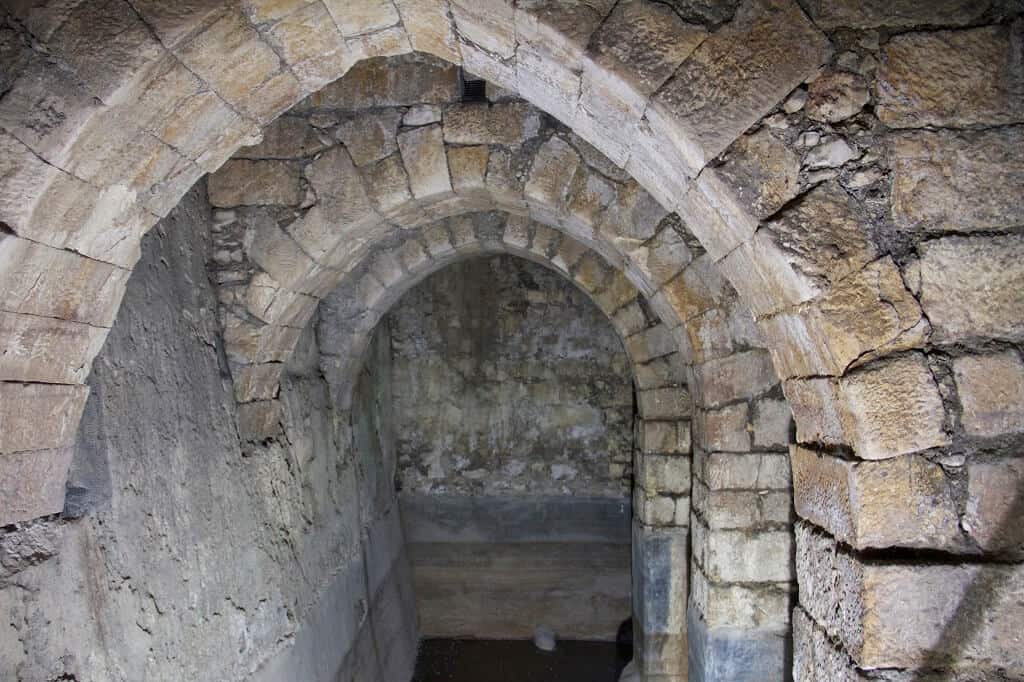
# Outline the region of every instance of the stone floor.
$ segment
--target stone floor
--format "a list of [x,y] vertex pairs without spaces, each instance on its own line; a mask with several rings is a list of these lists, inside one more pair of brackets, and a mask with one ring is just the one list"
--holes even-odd
[[555,652],[541,652],[530,641],[428,639],[422,642],[413,682],[615,682],[624,663],[618,658],[615,642],[560,641]]

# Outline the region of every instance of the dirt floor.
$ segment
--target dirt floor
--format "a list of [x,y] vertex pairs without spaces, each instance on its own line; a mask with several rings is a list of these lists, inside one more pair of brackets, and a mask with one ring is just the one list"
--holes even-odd
[[620,671],[626,662],[619,659],[615,642],[559,641],[555,652],[542,652],[529,641],[508,641],[430,639],[422,641],[413,682],[616,682]]

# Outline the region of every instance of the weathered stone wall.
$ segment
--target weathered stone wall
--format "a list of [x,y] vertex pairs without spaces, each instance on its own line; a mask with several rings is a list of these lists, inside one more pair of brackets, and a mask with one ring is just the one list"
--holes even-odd
[[[621,342],[609,321],[581,290],[552,270],[509,255],[463,260],[434,274],[404,295],[381,323],[390,342],[394,429],[399,466],[397,478],[414,569],[417,604],[424,636],[527,638],[543,623],[567,639],[614,639],[618,624],[630,614],[630,510],[634,409],[632,372]],[[494,218],[480,213],[478,223]]]
[[[347,414],[334,419],[309,333],[291,363],[283,386],[284,422],[281,438],[240,449],[231,381],[224,359],[213,288],[207,277],[210,212],[200,187],[148,236],[114,328],[89,380],[93,392],[75,449],[65,517],[6,529],[0,537],[0,673],[5,679],[46,682],[56,679],[99,680],[330,679],[342,669],[361,679],[394,679],[410,665],[416,639],[408,569],[399,551],[403,543],[393,499],[377,502],[363,493],[372,472],[352,457]],[[34,565],[56,552],[59,558]]]

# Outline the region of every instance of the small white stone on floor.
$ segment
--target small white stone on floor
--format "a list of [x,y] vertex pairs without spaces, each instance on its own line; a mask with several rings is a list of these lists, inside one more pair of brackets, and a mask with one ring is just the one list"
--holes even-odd
[[554,651],[556,647],[556,638],[555,634],[549,627],[541,625],[536,628],[534,632],[533,641],[534,645],[539,649],[543,651]]

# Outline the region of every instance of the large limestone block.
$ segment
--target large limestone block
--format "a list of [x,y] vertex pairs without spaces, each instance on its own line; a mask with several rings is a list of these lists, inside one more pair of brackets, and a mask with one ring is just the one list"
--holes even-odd
[[640,413],[644,419],[661,420],[673,420],[690,417],[692,409],[689,391],[682,387],[666,387],[639,391],[638,397]]
[[399,135],[398,142],[403,162],[409,177],[410,187],[413,195],[418,199],[449,194],[453,191],[450,178],[443,138],[442,126],[434,124],[406,131]]
[[658,108],[665,123],[667,142],[687,151],[696,170],[721,152],[787,94],[814,72],[828,58],[828,40],[809,22],[797,3],[790,0],[749,0],[741,5],[731,22],[707,38],[681,66],[672,78],[654,97],[651,108]]
[[699,410],[695,424],[697,431],[698,444],[707,450],[731,452],[747,452],[751,449],[750,436],[748,429],[749,421],[748,407],[746,403],[738,403],[715,410]]
[[426,55],[410,55],[396,59],[363,61],[352,68],[345,76],[307,97],[297,108],[303,111],[319,108],[353,110],[414,105],[423,103],[438,104],[456,101],[460,98],[459,67]]
[[462,61],[457,38],[455,34],[453,23],[448,10],[448,3],[443,0],[394,0],[407,32],[412,48],[417,51],[429,53],[454,64],[458,64]]
[[944,564],[910,563],[866,560],[836,547],[834,539],[800,522],[797,526],[797,567],[801,604],[832,637],[837,639],[861,668],[961,667],[966,668],[1020,670],[1024,663],[1024,611],[1019,607],[1024,594],[1024,568],[1020,564],[972,563]]
[[171,49],[194,33],[196,29],[208,23],[214,16],[223,12],[227,3],[223,0],[180,0],[170,4],[162,0],[132,0],[132,6],[141,16],[165,46]]
[[1013,25],[994,26],[957,31],[912,32],[894,37],[883,47],[878,72],[878,104],[876,110],[880,119],[891,127],[908,128],[929,126],[946,127],[963,127],[973,125],[999,125],[1024,121],[1024,91],[1020,86],[1020,46],[1024,25],[1019,22]]
[[950,237],[924,242],[920,248],[920,297],[922,308],[933,326],[933,341],[941,343],[954,343],[975,339],[996,338],[1019,341],[1024,338],[1024,268],[1024,235],[1007,235],[1003,236]]
[[291,159],[312,156],[330,146],[330,141],[320,133],[304,118],[286,115],[277,119],[263,130],[262,140],[256,145],[244,147],[235,154],[235,158],[252,159]]
[[0,455],[0,523],[10,524],[57,513],[63,511],[68,472],[75,449],[71,446],[62,448]]
[[616,2],[611,0],[522,0],[516,3],[516,32],[521,48],[526,45],[530,50],[542,53],[573,70],[579,69],[582,56],[594,32],[611,11]]
[[867,233],[868,219],[863,208],[835,182],[828,182],[818,186],[804,196],[802,200],[766,223],[761,233],[767,235],[797,273],[815,283],[816,288],[822,290],[860,269],[875,257],[876,250]]
[[383,214],[402,208],[414,200],[409,187],[409,179],[400,155],[396,153],[374,164],[363,169],[369,196],[377,211]]
[[211,204],[217,207],[233,207],[247,205],[267,205],[278,204],[292,206],[298,205],[303,199],[300,183],[300,168],[298,163],[290,161],[237,159],[229,161],[216,172],[209,177],[208,184],[209,199]]
[[727,628],[737,630],[748,630],[754,628],[787,630],[790,619],[789,612],[792,599],[792,590],[787,583],[766,584],[761,586],[739,585],[723,585],[709,581],[699,568],[692,571],[692,600],[703,616],[708,628]]
[[777,211],[798,194],[798,179],[800,168],[800,159],[783,141],[774,137],[769,127],[765,126],[752,134],[742,136],[734,142],[724,154],[724,163],[716,167],[717,175],[732,190],[741,206],[755,217],[763,220]]
[[754,349],[704,363],[695,367],[699,388],[695,387],[701,404],[705,406],[719,405],[740,399],[753,397],[766,392],[778,383],[770,355],[764,350]]
[[1008,351],[993,355],[960,357],[954,360],[953,369],[962,408],[961,420],[967,434],[972,436],[989,437],[1024,431],[1024,364],[1016,351]]
[[810,0],[804,4],[815,23],[825,31],[843,27],[858,29],[880,27],[908,27],[922,25],[947,25],[952,26],[968,24],[980,17],[993,4],[988,0],[931,0],[924,2],[917,0]]
[[70,251],[56,249],[7,234],[0,234],[0,308],[6,311],[79,322],[100,327],[112,326],[130,271],[104,262],[84,257]]
[[484,145],[497,144],[511,147],[520,145],[528,139],[536,136],[540,127],[540,112],[528,103],[523,102],[491,103],[458,103],[447,107],[444,112],[444,138],[446,143],[464,145]]
[[1024,160],[1018,150],[1024,145],[1024,127],[1014,126],[984,131],[923,131],[893,135],[890,144],[890,162],[893,174],[892,205],[893,217],[898,227],[907,230],[966,232],[978,230],[999,230],[1024,223],[1024,207],[1018,199],[1024,180]]
[[402,116],[400,110],[390,109],[378,112],[360,112],[344,119],[336,130],[336,136],[346,147],[356,165],[361,166],[380,160],[398,151],[396,136]]
[[[455,22],[457,32],[461,37],[503,60],[514,56],[516,47],[514,3],[510,0],[450,0],[451,12]],[[469,58],[464,44],[463,56],[468,62]],[[470,64],[466,62],[465,66],[472,71]]]
[[84,385],[0,383],[0,453],[10,453],[33,450],[59,449],[73,444],[81,415],[90,389]]
[[839,376],[854,363],[862,363],[872,355],[921,347],[930,329],[918,303],[906,286],[900,272],[888,256],[870,264],[862,270],[835,285],[821,297],[792,311],[785,311],[758,321],[761,331],[770,344],[777,368],[784,377],[823,375]]
[[947,477],[942,467],[914,454],[877,462],[859,462],[813,451],[798,445],[791,448],[795,505],[797,514],[830,532],[833,536],[857,549],[893,547],[931,548],[959,552],[967,550],[960,528],[953,480]]
[[968,498],[964,515],[964,526],[983,551],[1008,555],[1018,559],[1024,556],[1024,527],[1019,522],[1024,503],[1024,459],[999,457],[984,460],[974,459],[967,463],[968,481]]
[[581,156],[560,136],[553,136],[546,141],[535,157],[524,191],[525,197],[539,208],[557,212],[566,200],[573,178],[581,164]]
[[57,383],[71,383],[84,382],[88,377],[92,361],[99,352],[109,332],[108,328],[48,317],[5,312],[0,312],[0,348],[4,349],[0,359],[0,380],[13,381]]
[[325,4],[342,32],[346,36],[354,36],[373,33],[395,25],[400,21],[399,13],[392,0],[357,0],[353,1],[339,0],[325,0]]
[[792,563],[793,535],[789,530],[764,530],[752,535],[745,530],[706,530],[706,552],[703,565],[709,580],[716,582],[727,582],[750,583],[791,581],[794,577],[794,568]]
[[894,359],[873,363],[845,377],[840,381],[842,405],[844,412],[844,431],[858,456],[864,459],[883,459],[906,453],[947,445],[952,441],[945,430],[945,411],[935,380],[923,355],[916,353]]
[[369,236],[371,229],[381,221],[380,216],[375,211],[362,179],[345,148],[335,147],[324,153],[305,169],[305,176],[318,197],[318,205],[309,211],[304,218],[289,227],[289,231],[308,253],[316,259],[321,260],[343,239],[349,239],[353,249]]

